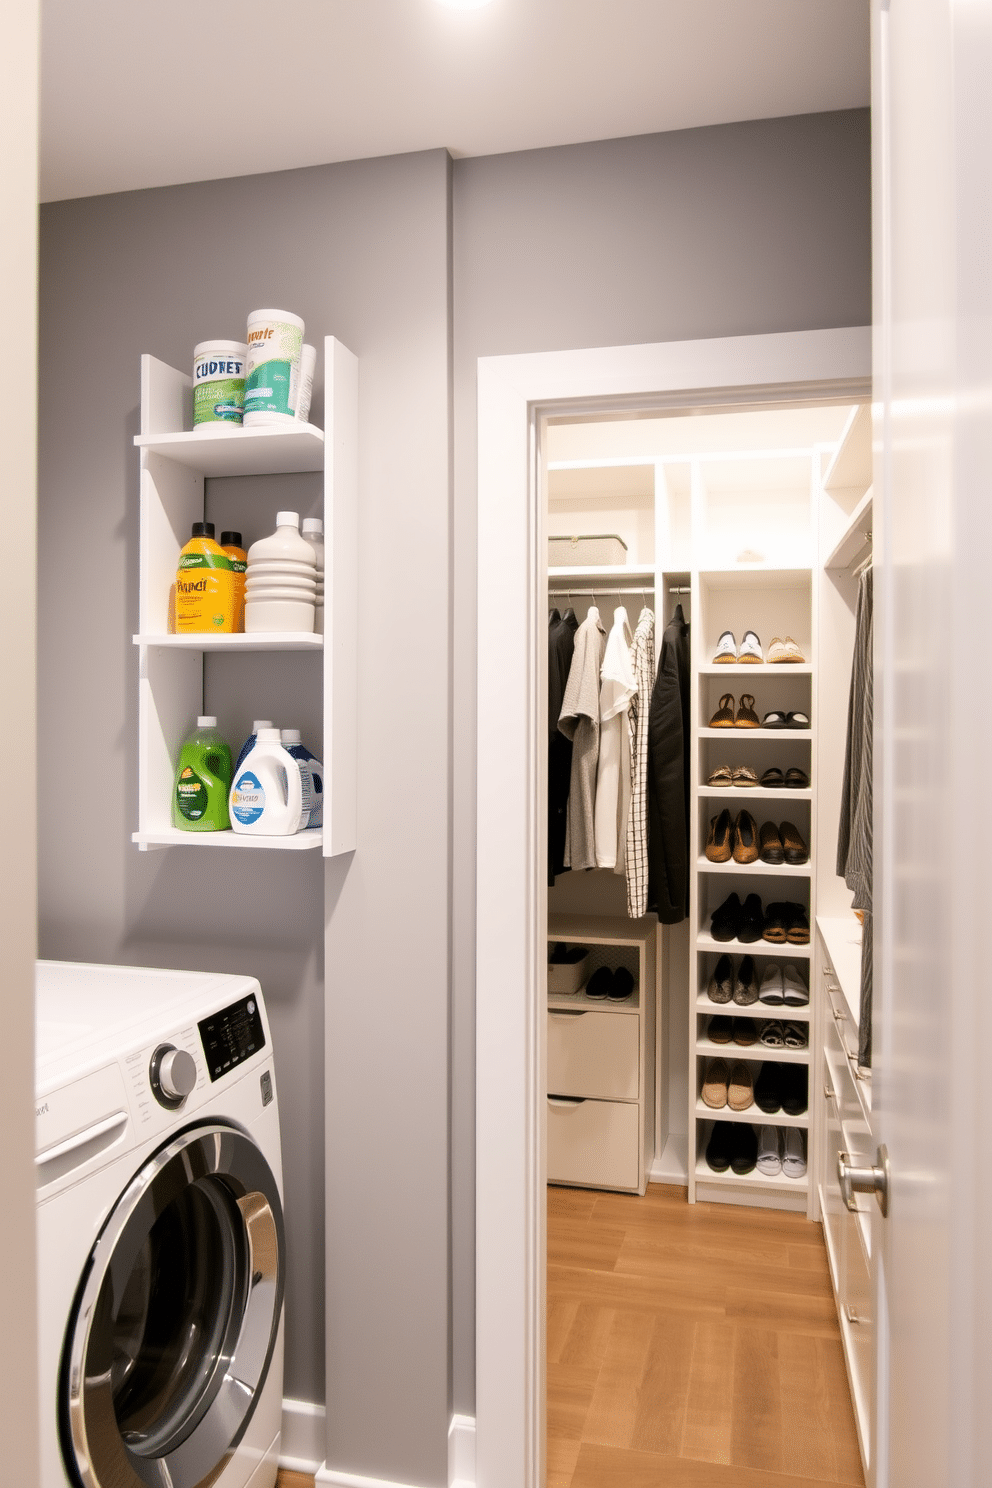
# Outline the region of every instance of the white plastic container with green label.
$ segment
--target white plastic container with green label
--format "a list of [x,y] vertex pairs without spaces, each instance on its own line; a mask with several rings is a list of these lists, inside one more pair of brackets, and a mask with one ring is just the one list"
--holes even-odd
[[199,431],[221,427],[238,428],[242,426],[247,358],[247,344],[224,340],[200,342],[194,349],[193,378],[193,428]]
[[248,427],[270,424],[296,423],[295,413],[299,394],[304,320],[289,312],[268,308],[252,311],[248,318],[247,343],[247,372],[245,385],[244,424]]
[[263,728],[258,730],[255,743],[236,769],[229,799],[230,825],[237,834],[269,836],[293,835],[302,827],[303,797],[301,775],[296,759],[281,745],[279,729]]

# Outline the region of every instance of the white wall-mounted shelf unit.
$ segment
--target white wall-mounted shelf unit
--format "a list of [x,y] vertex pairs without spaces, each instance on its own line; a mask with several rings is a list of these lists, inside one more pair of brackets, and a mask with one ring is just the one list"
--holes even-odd
[[[356,358],[332,336],[324,339],[326,434],[316,427],[191,431],[191,377],[146,354],[141,359],[141,433],[134,439],[140,453],[139,630],[134,640],[139,652],[138,763],[138,828],[131,839],[143,850],[174,845],[242,847],[277,851],[321,851],[325,857],[352,851],[356,845],[357,711],[357,454],[358,366]],[[183,833],[172,826],[171,807],[175,768],[181,745],[211,701],[205,694],[205,656],[258,656],[265,652],[321,656],[324,788],[323,829],[285,838],[257,838],[233,833]],[[325,634],[175,635],[169,631],[169,604],[180,552],[195,521],[204,520],[205,480],[241,476],[291,477],[322,472],[325,555]],[[281,502],[293,507],[291,481]]]

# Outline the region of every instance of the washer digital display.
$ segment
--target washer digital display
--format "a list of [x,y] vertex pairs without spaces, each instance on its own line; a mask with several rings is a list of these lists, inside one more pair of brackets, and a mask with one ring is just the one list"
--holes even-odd
[[250,995],[199,1022],[198,1028],[211,1082],[215,1081],[265,1047],[265,1037],[256,998]]

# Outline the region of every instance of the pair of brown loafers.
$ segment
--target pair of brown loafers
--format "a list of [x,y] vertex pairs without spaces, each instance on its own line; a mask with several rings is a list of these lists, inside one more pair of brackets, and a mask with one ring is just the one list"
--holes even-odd
[[748,811],[742,810],[735,819],[726,808],[710,820],[705,855],[708,861],[715,863],[735,862],[744,865],[756,862],[759,856],[758,826],[754,818]]
[[764,823],[760,828],[759,841],[759,850],[761,862],[772,865],[788,864],[796,867],[807,863],[809,859],[809,849],[797,827],[789,821],[783,821],[777,826],[771,822]]

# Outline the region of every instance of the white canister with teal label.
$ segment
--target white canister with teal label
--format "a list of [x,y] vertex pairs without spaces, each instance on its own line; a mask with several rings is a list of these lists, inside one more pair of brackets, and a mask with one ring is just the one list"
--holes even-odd
[[278,836],[295,834],[302,826],[303,802],[301,775],[296,759],[281,745],[279,729],[259,728],[255,743],[236,770],[229,798],[230,822],[234,832],[249,835]]
[[215,429],[219,427],[238,427],[242,425],[247,356],[247,344],[226,340],[213,340],[199,343],[194,350],[193,379],[193,430]]
[[299,392],[304,320],[288,312],[274,309],[261,309],[251,313],[248,318],[247,345],[247,374],[245,386],[244,421],[246,426],[294,423]]

